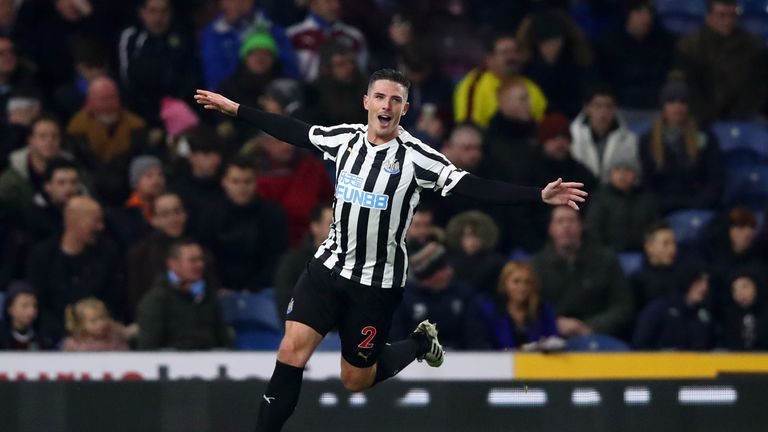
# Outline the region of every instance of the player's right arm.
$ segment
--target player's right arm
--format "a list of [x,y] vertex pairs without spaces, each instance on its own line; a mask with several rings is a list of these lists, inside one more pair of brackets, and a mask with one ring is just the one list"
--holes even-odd
[[198,89],[194,97],[198,104],[203,105],[205,109],[218,111],[227,115],[240,118],[258,127],[266,133],[280,140],[296,146],[311,149],[316,148],[310,140],[310,130],[313,126],[288,116],[271,113],[258,109],[239,104],[217,93]]

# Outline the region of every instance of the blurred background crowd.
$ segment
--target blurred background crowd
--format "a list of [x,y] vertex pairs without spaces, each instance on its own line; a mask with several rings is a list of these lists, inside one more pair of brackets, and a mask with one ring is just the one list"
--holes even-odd
[[403,338],[424,318],[438,323],[442,342],[452,350],[713,350],[768,350],[768,230],[762,222],[768,202],[768,50],[768,0],[120,0],[0,0],[0,296],[3,300],[0,348],[84,350],[171,349],[275,349],[295,281],[327,233],[332,215],[334,172],[318,154],[298,149],[234,119],[200,110],[192,98],[196,87],[218,91],[236,101],[322,125],[366,122],[362,101],[370,71],[385,67],[400,69],[413,82],[403,126],[464,169],[484,177],[540,187],[557,178],[583,182],[591,197],[579,213],[567,207],[494,207],[457,197],[443,199],[426,192],[407,235],[411,263],[404,301],[396,315],[392,338]]

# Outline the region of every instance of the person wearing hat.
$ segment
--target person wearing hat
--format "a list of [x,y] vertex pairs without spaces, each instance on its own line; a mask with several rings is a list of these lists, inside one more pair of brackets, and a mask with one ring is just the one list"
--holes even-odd
[[491,349],[490,335],[483,319],[481,300],[473,287],[454,280],[454,269],[447,261],[446,248],[439,242],[433,241],[414,247],[409,259],[409,274],[402,302],[395,313],[390,334],[392,341],[407,337],[415,326],[428,317],[440,326],[440,340],[445,348],[455,350],[484,350]]
[[37,296],[33,288],[26,282],[18,281],[10,284],[6,292],[3,308],[2,320],[0,320],[0,350],[25,351],[37,351],[51,348],[52,343],[39,332],[38,308]]
[[639,163],[635,158],[618,157],[608,161],[609,183],[601,185],[594,194],[586,213],[586,227],[596,240],[604,245],[612,248],[617,252],[638,252],[642,250],[643,244],[643,232],[645,228],[658,219],[659,213],[655,197],[644,189],[640,180],[640,168]]
[[724,185],[724,175],[719,144],[715,136],[708,130],[701,128],[689,111],[690,92],[686,83],[673,74],[672,78],[662,89],[660,96],[661,114],[654,122],[650,131],[640,139],[640,157],[642,164],[642,176],[650,191],[658,197],[661,211],[664,214],[677,210],[689,208],[716,208],[720,201]]
[[282,69],[277,44],[269,33],[261,32],[254,32],[247,36],[244,40],[239,51],[239,57],[240,61],[235,72],[223,81],[220,87],[222,94],[239,97],[250,105],[257,105],[269,84],[282,75]]

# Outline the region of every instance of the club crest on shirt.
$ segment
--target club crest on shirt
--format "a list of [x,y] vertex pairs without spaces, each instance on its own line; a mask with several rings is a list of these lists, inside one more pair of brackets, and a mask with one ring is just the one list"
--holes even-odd
[[392,160],[385,161],[383,165],[383,170],[387,173],[392,175],[397,174],[400,172],[400,162],[395,159],[390,159]]

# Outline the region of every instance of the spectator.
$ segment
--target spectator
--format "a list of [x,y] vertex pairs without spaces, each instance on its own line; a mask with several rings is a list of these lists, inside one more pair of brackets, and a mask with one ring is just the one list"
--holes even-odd
[[525,168],[531,159],[533,150],[537,125],[531,116],[531,105],[528,91],[524,80],[518,77],[504,80],[499,88],[498,103],[498,110],[492,118],[484,136],[483,149],[484,157],[481,172],[487,177],[513,183],[519,183],[523,177]]
[[166,183],[160,160],[154,156],[142,155],[133,159],[129,168],[130,183],[132,190],[131,195],[122,207],[109,214],[108,227],[120,244],[122,248],[126,249],[132,244],[147,235],[150,230],[150,223],[153,217],[151,204],[155,198],[164,192]]
[[631,321],[633,309],[631,293],[618,260],[614,253],[607,249],[582,239],[582,224],[576,211],[567,206],[553,208],[549,228],[551,242],[532,258],[532,263],[541,282],[542,298],[552,303],[556,307],[558,333],[567,338],[593,333],[607,334],[614,336],[621,335]]
[[5,36],[0,36],[0,119],[5,119],[7,114],[7,103],[12,94],[12,91],[22,88],[37,88],[37,83],[32,72],[21,63],[16,54],[16,48],[14,42],[9,38]]
[[636,159],[612,159],[608,167],[610,183],[601,185],[591,198],[586,215],[586,227],[596,240],[605,246],[611,247],[615,252],[637,252],[641,250],[643,245],[643,230],[659,218],[659,214],[655,197],[645,190],[639,181],[640,171],[640,165]]
[[298,66],[294,49],[283,28],[272,22],[260,8],[256,7],[255,0],[218,0],[221,14],[217,17],[204,28],[200,37],[200,46],[205,85],[208,89],[216,90],[224,79],[234,73],[240,60],[240,49],[247,35],[255,31],[268,32],[275,41],[285,75],[291,78],[299,78]]
[[290,116],[307,121],[311,119],[311,115],[306,104],[305,88],[298,81],[285,78],[281,78],[273,81],[268,85],[260,102],[266,111],[277,114],[281,114]]
[[[586,88],[594,79],[594,71],[592,67],[592,54],[591,49],[582,32],[565,11],[550,9],[541,12],[533,13],[524,19],[517,31],[516,38],[519,44],[522,63],[524,64],[523,73],[539,86],[548,100],[548,110],[562,112],[573,118],[579,111],[579,99],[584,93]],[[568,76],[567,81],[561,78]]]
[[333,187],[328,177],[324,164],[311,153],[266,134],[261,134],[259,140],[261,153],[257,160],[257,180],[256,185],[257,195],[265,200],[279,205],[285,212],[288,223],[290,246],[297,247],[307,232],[311,210],[320,203],[331,200],[334,194]]
[[706,300],[709,287],[707,273],[702,269],[694,267],[681,271],[676,292],[655,301],[648,305],[639,316],[633,339],[634,348],[640,350],[671,350],[704,351],[711,349],[714,345],[714,331],[711,314],[706,305]]
[[11,93],[6,104],[7,112],[6,118],[0,119],[0,171],[4,170],[8,164],[8,157],[11,152],[19,149],[25,145],[32,123],[40,117],[42,112],[42,95],[38,94],[34,89],[17,89]]
[[17,14],[17,9],[18,7],[15,0],[0,0],[0,36],[9,36],[13,33],[16,22]]
[[674,38],[657,19],[652,2],[648,0],[633,0],[628,2],[624,24],[622,28],[604,35],[596,42],[597,64],[604,80],[616,89],[616,97],[619,105],[630,110],[645,111],[655,110],[657,106],[657,98],[672,63],[674,54]]
[[768,317],[765,306],[765,292],[760,277],[748,271],[740,271],[734,273],[730,281],[730,290],[728,300],[726,304],[724,320],[722,324],[719,346],[736,351],[768,350]]
[[448,222],[445,239],[448,250],[447,258],[455,272],[455,279],[459,282],[469,285],[477,292],[490,296],[495,292],[499,273],[504,264],[504,258],[495,251],[499,235],[498,227],[489,216],[479,211],[468,211],[457,215]]
[[113,80],[104,77],[95,79],[89,84],[86,105],[71,119],[66,131],[75,141],[74,145],[75,156],[92,172],[96,196],[104,202],[116,205],[128,197],[128,166],[133,157],[142,151],[146,140],[145,121],[131,112],[123,108],[116,84]]
[[634,133],[628,130],[624,121],[618,113],[613,90],[603,85],[595,85],[588,91],[583,110],[574,120],[571,125],[571,133],[573,137],[573,144],[571,148],[571,153],[575,159],[585,165],[603,183],[609,182],[608,162],[613,158],[638,160],[638,138]]
[[328,238],[329,228],[333,220],[333,208],[328,203],[322,203],[315,206],[309,214],[309,230],[299,247],[286,253],[281,259],[275,274],[275,281],[277,312],[281,319],[285,318],[288,305],[292,297],[295,284],[322,242]]
[[690,208],[715,208],[718,204],[723,190],[724,176],[719,145],[714,135],[708,131],[702,129],[689,113],[689,92],[684,82],[672,80],[665,85],[660,96],[662,108],[661,115],[654,123],[650,132],[642,137],[640,147],[640,156],[643,166],[643,177],[650,190],[658,197],[662,213],[668,213],[675,210]]
[[256,196],[256,172],[250,161],[236,157],[225,168],[222,183],[226,198],[219,202],[209,204],[205,212],[201,217],[197,235],[213,253],[222,277],[223,288],[233,290],[259,290],[272,284],[274,279],[274,272],[280,257],[288,246],[288,226],[285,214],[279,207]]
[[435,241],[424,245],[420,250],[414,251],[410,257],[409,279],[406,284],[403,300],[396,310],[390,333],[391,340],[397,340],[407,336],[415,325],[427,318],[436,323],[440,330],[441,343],[448,350],[483,350],[491,348],[490,336],[483,320],[480,298],[470,287],[454,280],[454,271],[446,260],[444,247]]
[[126,328],[111,318],[105,304],[100,299],[89,297],[78,301],[73,305],[66,306],[66,327],[70,335],[62,343],[62,350],[74,352],[99,351],[127,351],[129,335]]
[[[559,113],[549,113],[542,121],[538,128],[536,139],[538,144],[531,158],[526,165],[523,183],[533,185],[540,185],[545,184],[552,178],[572,178],[584,184],[587,191],[592,191],[597,184],[597,179],[582,163],[575,160],[571,153],[572,136],[569,127],[569,120],[563,115]],[[497,220],[504,233],[503,243],[508,247],[514,244],[527,252],[534,252],[540,250],[546,241],[549,216],[549,209],[544,207],[523,208],[513,208],[508,211],[508,215],[505,219]]]
[[331,44],[347,47],[357,66],[357,70],[365,74],[368,69],[368,49],[364,35],[356,28],[341,22],[342,6],[340,0],[308,0],[309,11],[304,21],[288,28],[286,32],[294,47],[298,58],[301,75],[305,81],[311,82],[319,77],[322,67],[321,51],[326,46]]
[[674,293],[680,270],[680,266],[677,256],[677,246],[674,231],[666,222],[661,221],[649,225],[644,231],[644,262],[642,268],[631,276],[631,283],[635,297],[636,311],[640,312],[651,302]]
[[51,342],[39,332],[38,309],[37,295],[31,287],[25,283],[19,282],[10,286],[7,290],[3,307],[3,318],[0,322],[0,350],[23,351],[37,351],[51,348]]
[[[360,110],[361,96],[366,93],[368,82],[355,62],[354,51],[347,47],[338,43],[332,43],[324,46],[320,54],[320,72],[312,87],[316,101],[315,105],[316,115],[321,124],[354,123],[365,123],[365,112]],[[321,2],[327,0],[312,0]]]
[[52,92],[52,97],[56,113],[67,122],[82,109],[87,99],[88,88],[92,82],[98,78],[109,78],[110,68],[110,54],[102,39],[76,39],[70,47],[74,73],[73,77],[55,88]]
[[547,101],[540,87],[529,79],[520,75],[520,69],[522,65],[518,43],[512,35],[500,34],[490,39],[485,47],[486,53],[484,65],[474,69],[467,74],[457,86],[454,95],[454,113],[456,122],[471,122],[485,129],[498,108],[499,89],[503,80],[507,78],[519,76],[525,83],[530,100],[532,117],[536,120],[542,119],[547,108]]
[[533,346],[549,338],[558,336],[555,311],[552,305],[541,299],[539,291],[539,284],[533,269],[529,264],[515,261],[511,261],[505,264],[500,273],[498,280],[495,296],[484,303],[484,311],[489,330],[493,337],[493,348],[499,350],[510,350],[521,349],[525,346]]
[[48,163],[56,157],[71,158],[69,154],[61,150],[61,132],[58,122],[50,117],[41,117],[32,123],[27,141],[27,146],[12,153],[9,158],[10,166],[0,177],[0,201],[16,211],[32,204],[35,194],[44,194],[44,176]]
[[105,302],[118,317],[122,311],[117,302],[117,293],[121,292],[119,269],[119,255],[116,245],[101,234],[103,227],[101,206],[89,197],[74,197],[68,201],[64,211],[64,229],[61,235],[54,236],[36,245],[30,252],[27,268],[27,276],[38,294],[40,303],[41,327],[45,333],[60,338],[65,333],[63,320],[65,307],[83,298],[94,296]]
[[118,49],[120,80],[121,84],[126,91],[128,106],[151,123],[155,124],[159,122],[160,101],[165,96],[184,98],[192,94],[200,76],[200,67],[195,55],[195,40],[177,22],[173,2],[169,0],[141,0],[138,10],[139,23],[123,30],[120,35]]
[[245,39],[240,49],[240,61],[235,72],[222,81],[220,88],[222,95],[239,98],[245,104],[249,106],[258,106],[262,97],[270,83],[282,75],[276,41],[267,33],[258,33],[249,34]]
[[139,328],[138,349],[143,350],[173,349],[178,350],[209,350],[215,348],[225,348],[231,344],[221,308],[216,295],[216,288],[205,279],[205,263],[201,246],[193,240],[177,240],[170,248],[166,262],[167,271],[144,296],[138,307],[138,322]]
[[765,101],[766,89],[766,77],[765,47],[761,40],[738,25],[738,4],[736,0],[708,0],[708,12],[703,26],[696,32],[681,39],[677,46],[678,63],[691,87],[691,110],[704,125],[717,120],[738,119],[748,120],[755,117]]
[[409,250],[414,247],[418,247],[431,241],[442,241],[444,236],[443,230],[438,226],[434,224],[434,212],[428,205],[420,204],[414,211],[410,226],[406,234],[406,240]]

